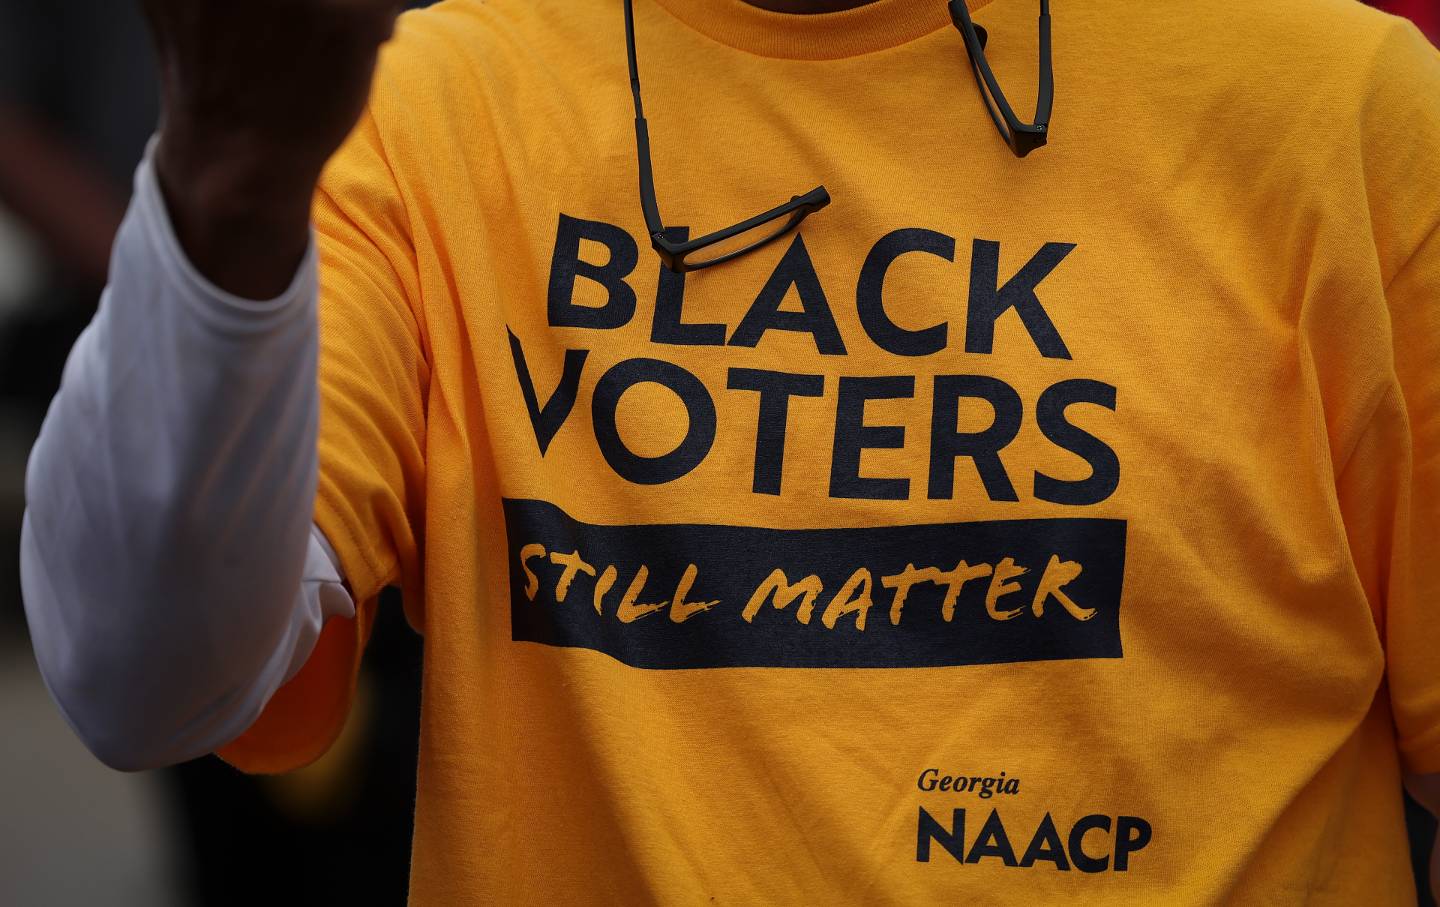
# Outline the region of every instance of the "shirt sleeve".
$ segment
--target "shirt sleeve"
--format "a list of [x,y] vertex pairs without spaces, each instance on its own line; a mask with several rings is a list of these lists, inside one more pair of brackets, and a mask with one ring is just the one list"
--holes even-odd
[[1376,93],[1368,111],[1371,213],[1382,279],[1389,348],[1373,354],[1385,362],[1391,379],[1375,395],[1371,412],[1346,461],[1338,465],[1337,489],[1356,568],[1373,606],[1386,658],[1386,678],[1401,757],[1409,773],[1440,772],[1440,621],[1440,162],[1440,55],[1412,26],[1397,23],[1385,47]]
[[30,460],[20,558],[24,602],[37,664],[60,710],[87,746],[109,765],[123,769],[150,768],[196,758],[240,734],[260,713],[267,699],[304,663],[326,619],[354,611],[311,523],[316,471],[316,266],[312,247],[287,291],[271,301],[250,301],[225,293],[194,270],[179,247],[148,154],[136,172],[135,194],[115,244],[108,285],[96,316],[76,343]]
[[413,303],[421,294],[406,208],[395,182],[375,119],[368,110],[324,173],[314,202],[313,219],[320,264],[320,388],[319,481],[314,520],[335,552],[357,607],[354,620],[330,619],[306,664],[270,701],[258,722],[218,754],[236,766],[251,772],[284,772],[319,758],[338,736],[351,707],[360,660],[373,624],[379,594],[386,586],[401,585],[407,611],[417,626],[423,592],[420,557],[424,511],[425,404],[429,382],[423,323]]
[[1388,286],[1387,295],[1393,318],[1395,367],[1399,380],[1379,402],[1338,480],[1352,550],[1366,590],[1377,607],[1377,620],[1386,653],[1387,678],[1400,752],[1410,773],[1440,772],[1440,637],[1440,234],[1432,234],[1420,251]]

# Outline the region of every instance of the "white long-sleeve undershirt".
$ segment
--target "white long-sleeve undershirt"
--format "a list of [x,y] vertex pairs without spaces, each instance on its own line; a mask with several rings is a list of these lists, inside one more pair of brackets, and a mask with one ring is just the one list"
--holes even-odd
[[72,728],[101,760],[117,769],[136,770],[176,763],[213,751],[237,737],[253,723],[276,690],[305,664],[326,618],[355,613],[334,553],[312,521],[317,478],[317,258],[313,242],[289,289],[272,301],[246,301],[214,287],[190,265],[175,236],[153,168],[153,144],[136,173],[135,193],[112,253],[110,280],[96,315],[74,346],[28,465],[21,551],[22,586],[33,645],[44,680]]

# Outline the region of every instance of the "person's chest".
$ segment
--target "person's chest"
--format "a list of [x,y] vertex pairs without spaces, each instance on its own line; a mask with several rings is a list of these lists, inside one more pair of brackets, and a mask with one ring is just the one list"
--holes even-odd
[[801,604],[788,608],[781,653],[716,655],[842,665],[892,657],[809,639],[818,625],[931,640],[933,664],[1119,655],[1130,601],[1205,602],[1220,640],[1253,636],[1255,605],[1281,613],[1313,594],[1348,595],[1323,408],[1298,322],[1317,268],[1344,274],[1345,262],[1315,262],[1306,225],[1321,201],[1280,194],[1308,177],[1275,164],[1265,181],[1238,176],[1215,148],[1127,146],[1081,75],[1050,146],[1018,161],[991,132],[957,46],[935,34],[889,54],[825,64],[765,61],[704,77],[651,82],[647,106],[661,214],[697,234],[743,219],[823,182],[835,200],[792,234],[746,257],[684,275],[668,271],[651,249],[641,213],[629,95],[622,68],[591,60],[484,88],[485,119],[451,118],[427,165],[406,174],[434,378],[426,455],[443,484],[429,495],[431,534],[505,524],[486,576],[517,599],[585,600],[596,627],[525,631],[604,641],[657,625],[682,636],[721,613],[753,625],[788,595]]
[[[1037,203],[1012,205],[995,188],[936,192],[937,173],[831,163],[835,201],[792,236],[746,258],[683,276],[666,270],[648,246],[622,148],[579,180],[548,172],[522,183],[550,182],[486,225],[478,245],[456,223],[438,260],[453,267],[426,302],[436,374],[450,419],[432,420],[428,456],[469,474],[480,457],[484,487],[456,484],[429,501],[431,510],[469,509],[506,522],[504,567],[513,595],[585,602],[586,629],[534,625],[522,633],[584,639],[646,665],[652,657],[624,640],[655,627],[666,666],[687,664],[667,640],[719,619],[783,626],[786,647],[713,655],[725,664],[791,658],[810,664],[937,663],[1120,655],[1126,602],[1203,601],[1221,636],[1251,634],[1256,598],[1281,611],[1308,596],[1305,575],[1335,578],[1344,570],[1344,537],[1336,531],[1324,420],[1295,325],[1299,306],[1275,273],[1258,271],[1179,212],[1094,192],[1014,189]],[[803,187],[746,159],[734,169],[779,186]],[[814,633],[826,624],[870,643],[833,645]],[[1073,174],[1037,169],[1037,183],[1073,180]],[[744,212],[762,192],[748,191],[725,210]],[[906,653],[888,638],[916,640],[925,654]]]

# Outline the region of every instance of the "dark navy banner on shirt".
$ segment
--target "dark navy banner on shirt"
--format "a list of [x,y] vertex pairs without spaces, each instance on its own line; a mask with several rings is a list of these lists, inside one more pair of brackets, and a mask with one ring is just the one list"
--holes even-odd
[[506,499],[504,505],[510,565],[513,640],[592,649],[635,667],[657,669],[736,667],[922,667],[1122,656],[1119,622],[1127,526],[1123,520],[1080,518],[1035,519],[853,528],[789,529],[677,524],[601,526],[578,522],[549,502]]

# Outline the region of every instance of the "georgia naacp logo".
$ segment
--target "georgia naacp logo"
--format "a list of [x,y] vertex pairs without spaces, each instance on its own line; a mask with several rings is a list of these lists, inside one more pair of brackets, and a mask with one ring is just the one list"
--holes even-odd
[[1137,816],[1094,813],[1072,816],[1045,811],[1036,819],[1037,809],[1021,809],[1022,780],[1002,772],[997,776],[952,775],[932,766],[920,772],[914,786],[924,795],[917,814],[915,860],[921,864],[943,859],[966,865],[994,865],[1012,868],[1094,873],[1130,871],[1136,856],[1152,842],[1153,830],[1150,821]]

